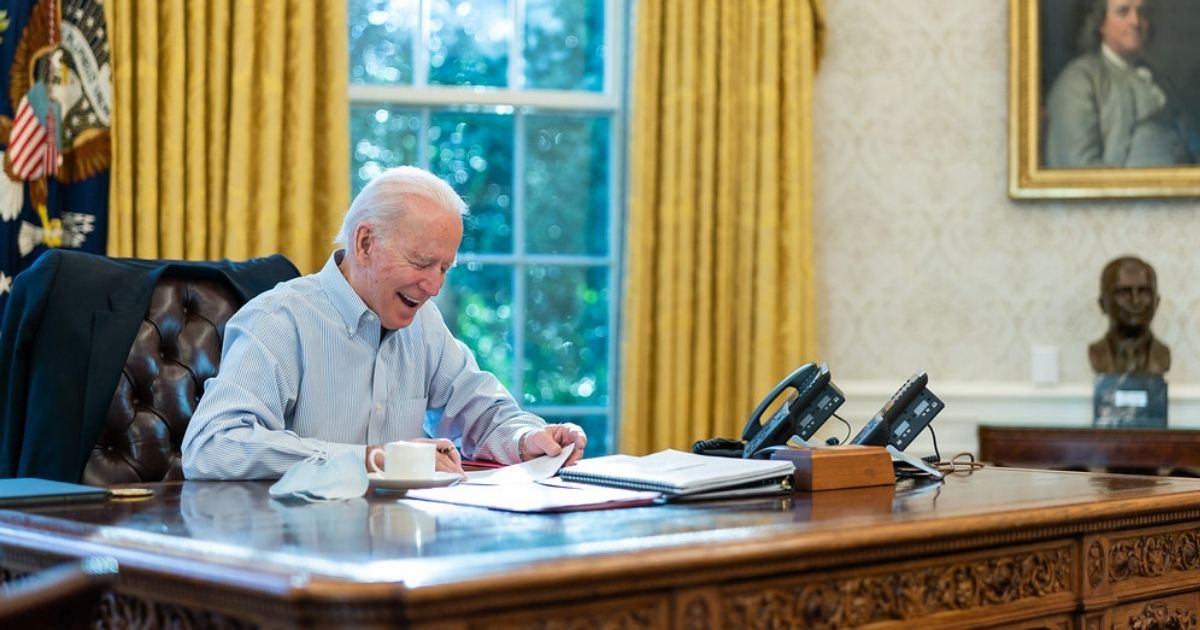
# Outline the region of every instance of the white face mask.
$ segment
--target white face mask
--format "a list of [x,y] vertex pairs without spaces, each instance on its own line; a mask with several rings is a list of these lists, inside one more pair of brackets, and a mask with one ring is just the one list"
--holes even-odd
[[297,497],[309,501],[330,501],[362,497],[368,489],[369,483],[366,471],[360,456],[352,451],[343,451],[324,461],[314,457],[294,464],[269,490],[270,497],[280,498],[290,496]]

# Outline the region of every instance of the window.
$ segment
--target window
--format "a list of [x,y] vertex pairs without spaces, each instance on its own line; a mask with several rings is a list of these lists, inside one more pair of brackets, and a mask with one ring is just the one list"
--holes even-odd
[[552,421],[572,421],[589,433],[589,453],[612,453],[615,421],[619,264],[620,177],[623,152],[621,71],[625,41],[622,31],[624,2],[605,0],[348,0],[351,55],[351,175],[354,192],[385,168],[405,164],[425,166],[451,183],[470,206],[457,266],[437,300],[454,335],[471,347],[482,367],[495,373],[526,408]]

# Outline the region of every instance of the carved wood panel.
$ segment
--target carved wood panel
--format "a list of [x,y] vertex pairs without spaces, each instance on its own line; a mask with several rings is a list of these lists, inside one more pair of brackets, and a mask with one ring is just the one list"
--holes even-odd
[[456,628],[466,630],[624,630],[657,629],[670,627],[668,616],[668,600],[663,597],[644,597],[571,605],[564,605],[513,614],[487,614],[475,619],[458,622],[423,624],[416,627],[426,630],[448,630]]
[[119,593],[107,592],[101,598],[96,611],[94,627],[101,628],[171,628],[179,630],[189,630],[195,628],[222,630],[239,630],[257,628],[255,624],[211,612],[158,602]]
[[[1054,629],[1200,630],[1200,528],[1193,523],[1094,535],[874,565],[860,564],[833,571],[809,572],[797,567],[777,578],[668,590],[649,590],[636,595],[603,600],[561,601],[535,610],[501,602],[507,609],[465,617],[451,609],[438,621],[419,621],[424,629],[523,628],[541,630],[621,630],[643,628],[768,628],[907,627],[922,622],[931,627],[995,627],[1013,630]],[[97,610],[95,627],[252,628],[257,625],[393,625],[416,621],[402,616],[412,612],[396,601],[300,603],[242,593],[195,588],[194,584],[135,573],[123,575],[117,592],[106,593]],[[39,556],[0,568],[0,583],[27,572],[23,568],[50,561]],[[1089,604],[1077,588],[1093,596]],[[1150,599],[1157,592],[1171,593]]]
[[1200,528],[1184,531],[1114,541],[1110,546],[1109,555],[1110,561],[1108,576],[1110,581],[1117,582],[1138,577],[1160,577],[1170,572],[1195,571],[1200,565]]
[[1111,627],[1115,630],[1194,630],[1198,629],[1197,612],[1200,602],[1200,595],[1194,592],[1174,596],[1132,603],[1117,607],[1110,611]]
[[692,611],[683,619],[700,621],[711,618],[706,608],[718,605],[718,627],[757,628],[801,627],[810,628],[843,628],[883,622],[909,621],[939,615],[941,619],[959,612],[965,616],[1007,605],[1008,610],[1025,609],[1042,598],[1058,595],[1064,610],[1072,606],[1075,577],[1075,547],[1068,541],[1056,545],[964,555],[902,563],[854,573],[848,571],[824,576],[805,576],[723,588],[715,605],[704,592],[690,591],[678,593],[675,610]]
[[1088,598],[1099,597],[1106,599],[1115,596],[1119,598],[1137,597],[1139,593],[1162,590],[1162,588],[1181,589],[1200,586],[1200,527],[1192,526],[1147,529],[1114,535],[1108,534],[1084,538],[1086,552],[1084,590]]
[[1030,620],[1021,621],[1016,623],[993,626],[991,630],[1071,630],[1074,628],[1073,617],[1067,614],[1062,614]]
[[680,630],[706,630],[720,627],[719,615],[721,610],[721,591],[717,588],[699,588],[679,591],[674,595],[674,611],[675,615],[673,627]]
[[[257,625],[218,614],[189,607],[153,601],[140,597],[109,591],[102,595],[92,616],[94,628],[172,628],[180,630],[199,628],[222,630],[237,630],[257,628]],[[0,567],[0,585],[27,577],[32,573]]]
[[9,567],[0,567],[0,584],[6,584],[21,578],[29,574],[31,572],[7,568]]

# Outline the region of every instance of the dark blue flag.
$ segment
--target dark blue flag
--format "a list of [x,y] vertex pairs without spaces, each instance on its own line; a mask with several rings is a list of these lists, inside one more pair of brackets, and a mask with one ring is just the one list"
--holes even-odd
[[49,247],[71,248],[101,254],[105,253],[111,148],[112,82],[107,29],[102,5],[96,0],[3,0],[0,4],[0,86],[6,88],[0,96],[0,143],[3,147],[3,173],[0,177],[0,311],[6,301],[14,277]]

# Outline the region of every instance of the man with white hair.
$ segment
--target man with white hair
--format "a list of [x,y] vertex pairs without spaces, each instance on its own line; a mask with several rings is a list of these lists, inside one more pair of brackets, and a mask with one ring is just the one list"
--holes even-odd
[[576,445],[567,465],[581,458],[587,437],[576,424],[550,424],[521,409],[495,376],[480,369],[470,351],[451,335],[431,298],[439,294],[463,236],[464,203],[446,182],[419,168],[399,167],[385,171],[369,183],[350,205],[336,241],[340,246],[319,272],[283,283],[248,302],[227,323],[219,375],[209,380],[183,441],[183,470],[189,479],[279,478],[292,464],[310,457],[328,457],[347,450],[358,452],[368,470],[382,444],[398,440],[424,440],[438,443],[437,470],[461,473],[460,447],[467,457],[514,463],[544,454],[557,455],[566,445]]

